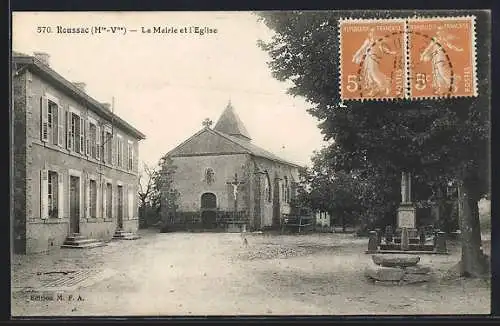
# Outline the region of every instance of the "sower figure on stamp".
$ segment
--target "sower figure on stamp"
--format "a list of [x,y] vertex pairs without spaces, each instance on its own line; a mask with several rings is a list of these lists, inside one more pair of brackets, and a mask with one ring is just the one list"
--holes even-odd
[[[432,84],[433,90],[436,95],[442,95],[450,92],[450,87],[453,87],[452,91],[456,93],[458,80],[460,77],[452,74],[452,71],[447,59],[447,56],[445,51],[445,47],[453,51],[462,52],[464,48],[460,48],[449,42],[456,38],[454,35],[447,33],[438,26],[436,34],[431,40],[427,47],[423,50],[420,56],[420,62],[431,62],[432,70]],[[453,76],[455,80],[451,80]]]
[[367,96],[374,96],[381,92],[382,92],[387,96],[391,93],[391,83],[390,78],[385,75],[380,69],[379,66],[382,56],[388,55],[395,55],[397,51],[392,51],[386,43],[377,39],[373,28],[371,28],[367,37],[361,46],[353,56],[352,61],[357,64],[361,64],[361,70],[360,79],[362,83],[362,89],[367,92]]

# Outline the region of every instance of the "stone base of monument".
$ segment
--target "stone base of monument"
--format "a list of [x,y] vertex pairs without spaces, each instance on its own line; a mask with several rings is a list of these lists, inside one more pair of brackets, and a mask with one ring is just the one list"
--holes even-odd
[[369,280],[378,284],[387,285],[401,285],[427,282],[432,280],[431,268],[427,266],[418,265],[420,258],[419,256],[396,256],[374,255],[372,257],[373,263],[365,269],[365,275]]

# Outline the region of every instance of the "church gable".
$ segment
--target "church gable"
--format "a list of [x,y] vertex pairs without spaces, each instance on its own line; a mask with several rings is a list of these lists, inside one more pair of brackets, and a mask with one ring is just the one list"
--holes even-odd
[[172,156],[186,156],[204,154],[225,154],[248,153],[250,152],[248,150],[222,136],[219,135],[208,128],[205,128],[204,130],[196,134],[174,149],[167,155]]

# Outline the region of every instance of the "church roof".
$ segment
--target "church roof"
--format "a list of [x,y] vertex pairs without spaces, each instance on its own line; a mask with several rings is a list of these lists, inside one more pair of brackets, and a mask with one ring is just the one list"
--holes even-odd
[[285,160],[262,148],[251,143],[251,142],[235,136],[224,133],[214,129],[204,128],[169,152],[166,156],[179,157],[183,157],[201,155],[216,155],[239,154],[248,154],[264,158],[284,164],[296,167],[300,167],[299,165]]
[[247,140],[252,140],[246,128],[243,123],[235,112],[233,107],[230,102],[229,102],[216,124],[214,130],[221,132],[228,135],[241,138]]

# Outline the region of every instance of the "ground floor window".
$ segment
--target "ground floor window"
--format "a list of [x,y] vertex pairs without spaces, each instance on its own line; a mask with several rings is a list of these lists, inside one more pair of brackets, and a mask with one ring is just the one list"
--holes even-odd
[[47,196],[48,212],[48,216],[51,218],[57,218],[58,216],[58,173],[54,171],[48,171],[48,178],[47,182],[48,182]]

